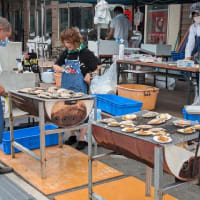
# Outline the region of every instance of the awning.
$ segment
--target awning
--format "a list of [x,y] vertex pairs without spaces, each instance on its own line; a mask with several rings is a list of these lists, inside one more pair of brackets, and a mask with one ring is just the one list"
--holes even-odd
[[132,0],[132,3],[136,2],[136,5],[146,5],[144,4],[148,5],[163,4],[179,4],[190,3],[194,3],[198,1],[196,0]]
[[[136,4],[137,5],[142,5],[149,4],[147,5],[160,4],[179,4],[190,3],[194,3],[198,1],[196,0],[105,0],[110,4],[117,4],[132,5]],[[51,0],[53,1],[70,2],[89,3],[97,3],[97,0]]]
[[[135,0],[105,0],[110,4],[117,4],[132,5],[134,1]],[[68,2],[84,3],[95,3],[96,5],[97,1],[98,0],[51,0],[53,1]]]

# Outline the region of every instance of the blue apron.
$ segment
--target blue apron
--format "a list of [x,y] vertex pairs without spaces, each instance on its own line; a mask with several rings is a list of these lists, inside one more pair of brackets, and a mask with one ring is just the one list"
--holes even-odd
[[2,143],[2,139],[4,130],[4,117],[2,104],[1,99],[1,95],[0,98],[0,143]]
[[80,68],[80,63],[79,59],[77,60],[71,60],[65,59],[65,70],[62,74],[61,84],[61,88],[63,88],[74,91],[75,92],[82,92],[86,94],[88,93],[88,86],[86,82],[85,83],[84,78]]

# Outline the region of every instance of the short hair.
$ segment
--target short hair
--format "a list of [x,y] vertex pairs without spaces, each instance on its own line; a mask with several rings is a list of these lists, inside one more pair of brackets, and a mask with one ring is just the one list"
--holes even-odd
[[121,6],[117,6],[114,8],[114,12],[119,13],[123,13],[123,8]]
[[4,31],[5,31],[9,32],[11,29],[11,25],[6,18],[0,17],[0,27],[2,27]]
[[83,42],[83,39],[79,31],[76,27],[74,27],[66,29],[61,32],[61,42],[64,43],[64,41],[68,41],[76,45],[81,45],[79,44]]

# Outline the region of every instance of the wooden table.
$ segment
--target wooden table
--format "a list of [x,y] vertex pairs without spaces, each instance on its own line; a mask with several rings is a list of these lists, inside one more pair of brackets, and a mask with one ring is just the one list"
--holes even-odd
[[[117,81],[119,84],[119,75],[122,70],[121,69],[121,65],[123,65],[123,67],[128,68],[128,65],[137,66],[137,65],[143,67],[141,68],[152,67],[155,71],[157,68],[161,69],[165,69],[166,83],[166,87],[168,79],[167,78],[169,74],[169,70],[178,71],[179,71],[183,72],[183,74],[184,79],[187,81],[187,104],[190,104],[191,90],[192,81],[193,79],[198,77],[200,72],[199,73],[199,68],[191,67],[178,67],[174,65],[174,66],[169,65],[164,63],[150,63],[137,61],[121,60],[117,60],[117,72],[118,76]],[[193,76],[195,73],[195,77]],[[186,73],[184,73],[184,72],[188,72]]]

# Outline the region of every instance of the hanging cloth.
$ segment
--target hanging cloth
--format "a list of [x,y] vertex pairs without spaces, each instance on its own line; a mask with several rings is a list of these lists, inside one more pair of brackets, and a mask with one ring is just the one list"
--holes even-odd
[[108,4],[105,0],[100,0],[100,1],[95,7],[95,11],[94,24],[109,24],[110,20],[111,22],[111,17]]

